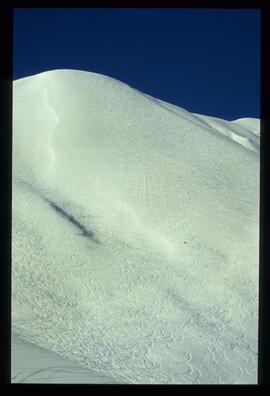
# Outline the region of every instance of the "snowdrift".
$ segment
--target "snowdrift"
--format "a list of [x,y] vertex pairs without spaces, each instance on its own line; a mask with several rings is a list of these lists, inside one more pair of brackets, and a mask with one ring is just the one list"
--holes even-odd
[[120,382],[131,383],[207,384],[228,383],[257,383],[259,211],[259,120],[243,119],[231,122],[211,117],[194,114],[144,94],[114,79],[93,73],[70,70],[55,70],[14,81],[13,146],[12,288],[12,324],[15,335]]

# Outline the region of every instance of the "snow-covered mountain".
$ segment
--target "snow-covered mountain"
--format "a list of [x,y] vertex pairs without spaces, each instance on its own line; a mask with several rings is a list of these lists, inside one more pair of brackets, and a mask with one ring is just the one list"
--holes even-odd
[[12,294],[12,321],[14,333],[26,340],[121,382],[132,383],[173,383],[178,384],[257,383],[259,222],[259,119],[242,119],[230,122],[212,117],[198,115],[144,94],[114,79],[94,73],[70,70],[55,70],[14,81],[13,146]]

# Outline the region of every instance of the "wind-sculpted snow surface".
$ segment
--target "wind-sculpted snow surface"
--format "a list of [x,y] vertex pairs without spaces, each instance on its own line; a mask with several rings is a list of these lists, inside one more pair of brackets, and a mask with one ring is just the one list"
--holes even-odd
[[259,218],[259,120],[244,119],[231,122],[194,114],[144,94],[114,79],[93,73],[68,70],[57,70],[14,81],[13,151],[12,304],[13,332],[26,340],[121,382],[130,383],[180,384],[257,383],[257,363]]

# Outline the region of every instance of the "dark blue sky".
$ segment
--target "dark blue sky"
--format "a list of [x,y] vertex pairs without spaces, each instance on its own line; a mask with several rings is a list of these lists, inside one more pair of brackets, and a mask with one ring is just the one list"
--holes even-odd
[[66,68],[90,71],[107,75],[127,83],[143,92],[196,113],[214,116],[230,120],[243,117],[260,117],[260,11],[249,9],[186,9],[176,8],[160,9],[128,8],[83,9],[77,8],[49,9],[26,9],[15,9],[14,16],[14,80],[47,70]]

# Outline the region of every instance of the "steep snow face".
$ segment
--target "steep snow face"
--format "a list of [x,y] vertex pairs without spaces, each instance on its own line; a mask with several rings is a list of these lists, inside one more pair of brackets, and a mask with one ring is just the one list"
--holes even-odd
[[93,73],[69,70],[57,70],[14,81],[13,152],[12,318],[14,332],[29,341],[123,382],[136,383],[257,383],[257,364],[259,189],[259,145],[258,120],[238,121],[231,122],[194,114],[144,94],[114,79]]

